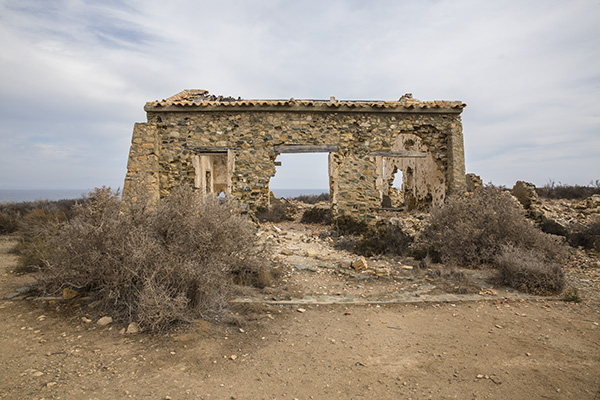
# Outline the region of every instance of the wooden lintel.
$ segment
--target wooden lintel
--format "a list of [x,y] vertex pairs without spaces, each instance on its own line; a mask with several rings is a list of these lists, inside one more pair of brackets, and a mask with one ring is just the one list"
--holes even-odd
[[275,152],[280,153],[304,153],[333,152],[337,152],[340,146],[334,145],[279,145],[274,147]]
[[241,150],[241,147],[223,146],[189,146],[184,148],[187,150],[194,151],[194,152],[209,153],[225,153],[229,150]]
[[426,157],[427,153],[423,152],[411,151],[375,151],[368,154],[371,156],[381,156],[385,157],[406,158],[422,158]]

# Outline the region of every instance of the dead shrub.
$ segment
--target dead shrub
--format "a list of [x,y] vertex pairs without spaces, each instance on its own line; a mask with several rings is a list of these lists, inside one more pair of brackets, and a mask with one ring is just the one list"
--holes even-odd
[[259,207],[255,214],[256,218],[261,222],[274,222],[293,221],[297,211],[293,204],[291,204],[288,200],[271,197],[269,207]]
[[494,265],[498,273],[498,278],[500,282],[522,291],[537,294],[545,294],[560,293],[564,288],[566,284],[564,273],[561,267],[558,263],[548,260],[544,254],[540,254],[538,250],[513,247],[515,246],[505,245],[497,256]]
[[354,252],[369,257],[374,255],[387,254],[391,254],[400,255],[404,254],[413,240],[410,236],[403,232],[401,228],[387,221],[381,220],[374,227],[370,227],[366,232],[363,232],[362,237],[354,246]]
[[567,236],[569,244],[574,247],[583,247],[589,249],[595,249],[596,251],[600,251],[600,218],[594,218],[596,219],[591,219],[582,224],[578,223],[574,223],[569,226],[569,232]]
[[460,265],[476,267],[485,264],[493,264],[504,246],[509,245],[520,248],[533,249],[548,259],[554,258],[563,252],[564,248],[557,239],[542,232],[527,220],[520,205],[507,193],[496,187],[490,185],[463,197],[449,197],[443,206],[433,210],[428,220],[428,224],[420,237],[418,247],[430,247],[439,252],[443,261]]
[[584,199],[595,194],[600,194],[600,180],[591,181],[588,186],[563,184],[559,182],[558,185],[555,181],[551,180],[547,184],[540,188],[536,188],[536,193],[541,197],[552,199]]
[[301,202],[308,204],[315,204],[321,202],[327,202],[331,199],[329,193],[322,193],[318,195],[300,195],[293,198],[291,199],[293,200]]
[[330,225],[332,222],[332,214],[331,209],[327,208],[321,208],[315,206],[304,212],[301,218],[300,222],[305,223],[321,224]]
[[236,282],[248,284],[265,284],[268,259],[264,248],[260,246],[252,224],[240,215],[233,202],[200,195],[187,188],[177,188],[155,208],[147,207],[142,201],[125,205],[107,187],[92,192],[84,206],[77,206],[75,218],[61,224],[55,234],[47,237],[48,245],[54,250],[48,254],[39,279],[46,292],[56,293],[68,288],[87,293],[95,302],[100,310],[112,316],[117,321],[135,321],[145,330],[157,332],[166,329],[175,323],[189,321],[195,318],[212,318],[222,314],[227,308],[227,300],[233,292]]

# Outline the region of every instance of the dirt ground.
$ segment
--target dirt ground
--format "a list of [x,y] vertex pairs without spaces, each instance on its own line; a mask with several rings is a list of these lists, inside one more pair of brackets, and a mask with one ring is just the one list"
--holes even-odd
[[[354,273],[335,266],[353,255],[326,246],[327,239],[319,239],[315,228],[295,224],[264,228],[265,240],[272,240],[281,273],[279,284],[263,292],[246,294],[253,302],[235,305],[249,313],[240,326],[217,324],[201,321],[162,336],[122,333],[124,326],[112,323],[101,328],[96,322],[98,316],[86,315],[84,299],[38,301],[27,298],[26,288],[31,286],[32,276],[12,273],[17,260],[10,250],[16,244],[15,237],[0,237],[0,399],[426,399],[600,399],[600,303],[598,298],[599,269],[586,267],[595,261],[582,254],[569,265],[567,275],[585,296],[582,303],[569,303],[556,298],[520,298],[520,294],[492,286],[483,276],[469,276],[469,285],[451,280],[437,280],[417,269],[408,269],[403,260],[368,259],[369,270]],[[388,271],[384,276],[375,276],[376,268]],[[339,304],[330,304],[332,299],[343,299]]]

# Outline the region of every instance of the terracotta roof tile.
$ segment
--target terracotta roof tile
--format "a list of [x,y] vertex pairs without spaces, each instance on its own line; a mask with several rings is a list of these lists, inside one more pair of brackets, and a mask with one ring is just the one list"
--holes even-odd
[[149,102],[146,106],[152,108],[173,107],[212,107],[216,106],[227,107],[252,107],[256,106],[263,107],[289,107],[296,106],[309,107],[348,108],[403,109],[410,110],[415,109],[462,109],[467,105],[462,102],[458,101],[444,101],[440,100],[430,101],[420,101],[414,98],[409,94],[403,96],[397,101],[336,100],[332,98],[329,100],[298,100],[292,98],[288,100],[270,100],[266,99],[246,100],[238,98],[210,95],[208,91],[197,89],[192,90],[188,89],[166,99],[159,101]]

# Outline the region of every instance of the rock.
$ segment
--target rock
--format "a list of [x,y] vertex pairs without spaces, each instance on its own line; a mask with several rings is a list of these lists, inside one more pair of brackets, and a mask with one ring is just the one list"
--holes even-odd
[[314,258],[317,258],[320,254],[319,252],[313,249],[310,249],[305,252],[306,257]]
[[413,266],[405,265],[401,265],[400,268],[406,270],[413,270]]
[[63,289],[63,292],[62,296],[64,300],[69,300],[74,298],[78,296],[79,294],[80,293],[76,291],[68,288],[64,288],[66,289]]
[[283,255],[293,255],[293,251],[290,249],[282,249],[280,253]]
[[297,312],[303,313],[307,311],[303,308],[299,308],[298,307]]
[[101,327],[107,326],[108,325],[113,322],[113,321],[112,317],[108,316],[106,316],[101,318],[97,321],[97,325]]
[[131,322],[128,326],[126,332],[128,334],[136,334],[140,332],[140,329],[138,324],[134,322]]
[[352,261],[352,268],[358,271],[366,270],[368,268],[366,260],[364,256],[362,256]]
[[230,358],[232,360],[236,360],[237,359],[237,355],[231,355]]
[[539,201],[536,191],[536,188],[534,184],[522,181],[517,181],[514,186],[511,192],[517,199],[526,210],[529,210],[535,207]]
[[483,182],[480,176],[477,175],[473,173],[469,173],[467,174],[466,175],[466,187],[468,192],[472,192],[482,187],[483,186]]
[[340,262],[339,265],[340,268],[349,269],[352,267],[352,261],[348,260],[344,260]]
[[91,323],[92,321],[92,320],[86,317],[82,317],[81,320],[85,323]]
[[36,371],[32,373],[32,376],[36,377],[40,377],[40,376],[44,375],[43,372],[40,371]]
[[3,299],[9,300],[7,299],[12,299],[20,295],[18,292],[12,292],[14,293],[10,293],[4,296],[3,295]]
[[31,291],[31,287],[27,286],[23,286],[16,289],[14,290],[18,293],[29,293],[27,292]]
[[302,265],[295,265],[294,268],[296,268],[298,270],[307,270],[312,272],[316,272],[318,270],[314,267]]

